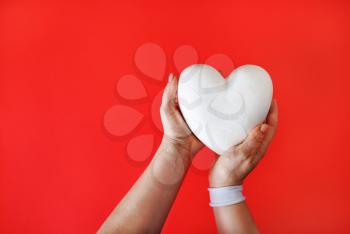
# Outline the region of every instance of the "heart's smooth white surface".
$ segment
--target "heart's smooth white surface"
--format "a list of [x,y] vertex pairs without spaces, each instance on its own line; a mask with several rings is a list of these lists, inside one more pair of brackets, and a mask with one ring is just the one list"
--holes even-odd
[[196,64],[188,67],[180,74],[178,89],[178,98],[180,109],[191,131],[208,147],[215,152],[220,155],[230,147],[243,141],[251,129],[264,121],[269,110],[271,104],[273,89],[271,78],[267,72],[261,67],[254,65],[244,65],[236,68],[225,80],[218,71],[209,65],[201,64]]

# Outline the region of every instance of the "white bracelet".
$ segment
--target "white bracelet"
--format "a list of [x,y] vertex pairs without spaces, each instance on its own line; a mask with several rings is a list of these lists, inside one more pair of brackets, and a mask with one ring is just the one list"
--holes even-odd
[[216,188],[208,188],[210,197],[210,201],[209,205],[212,207],[226,206],[239,203],[245,200],[245,198],[242,193],[242,187],[241,185],[239,186],[231,186]]

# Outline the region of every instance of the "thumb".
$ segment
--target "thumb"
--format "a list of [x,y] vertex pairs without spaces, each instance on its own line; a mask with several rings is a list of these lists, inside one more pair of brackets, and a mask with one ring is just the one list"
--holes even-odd
[[178,82],[175,76],[171,73],[170,74],[168,80],[168,82],[164,91],[162,99],[162,108],[166,111],[168,111],[175,110],[177,99],[177,92]]

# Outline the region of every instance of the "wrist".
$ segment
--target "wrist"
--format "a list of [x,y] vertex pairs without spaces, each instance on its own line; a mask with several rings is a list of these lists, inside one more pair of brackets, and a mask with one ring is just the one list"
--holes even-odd
[[156,180],[158,184],[169,186],[176,185],[181,181],[190,165],[191,161],[190,154],[186,149],[179,145],[180,143],[172,141],[173,140],[163,137],[162,141],[152,162],[152,177]]
[[225,169],[221,168],[215,168],[215,170],[210,172],[209,177],[209,187],[212,188],[217,188],[231,186],[239,186],[243,184],[243,179],[239,178],[238,178],[231,173],[225,172]]
[[209,180],[209,187],[212,188],[218,188],[232,186],[239,186],[243,184],[243,182],[241,181],[215,181]]
[[162,139],[160,147],[164,149],[170,149],[175,152],[176,152],[182,157],[190,160],[192,159],[194,154],[193,153],[191,149],[191,143],[185,140],[177,140],[169,137],[164,134]]
[[239,186],[243,184],[243,181],[237,180],[223,180],[209,179],[209,187],[212,188],[216,188],[232,186]]

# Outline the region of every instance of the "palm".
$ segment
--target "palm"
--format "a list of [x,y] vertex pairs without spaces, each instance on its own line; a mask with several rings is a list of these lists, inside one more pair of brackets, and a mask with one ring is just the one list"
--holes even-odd
[[180,111],[177,100],[177,80],[175,77],[171,77],[169,82],[164,91],[161,108],[161,118],[164,130],[164,135],[173,140],[178,142],[183,143],[187,146],[189,146],[192,152],[196,153],[199,149],[203,147],[203,145],[191,131],[185,121]]
[[252,130],[250,132],[248,136],[241,144],[232,147],[219,157],[211,170],[210,175],[211,183],[215,186],[223,186],[241,184],[243,180],[254,168],[264,155],[276,131],[278,120],[278,116],[277,103],[274,101],[271,106],[269,113],[266,119],[266,123],[257,126]]

